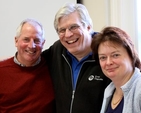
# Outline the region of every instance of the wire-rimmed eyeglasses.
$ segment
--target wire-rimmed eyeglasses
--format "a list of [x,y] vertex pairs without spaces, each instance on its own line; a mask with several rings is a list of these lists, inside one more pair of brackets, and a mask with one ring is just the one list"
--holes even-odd
[[67,28],[61,28],[57,30],[59,31],[57,31],[59,35],[62,35],[60,36],[65,35],[67,29],[73,33],[77,30],[80,26],[76,24],[72,24],[74,25],[71,25]]

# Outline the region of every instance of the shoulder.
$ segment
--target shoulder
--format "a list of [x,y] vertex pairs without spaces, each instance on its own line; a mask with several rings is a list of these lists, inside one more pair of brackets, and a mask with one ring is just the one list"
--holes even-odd
[[56,50],[57,48],[57,50],[65,47],[61,44],[60,40],[58,40],[50,47],[54,50]]
[[13,62],[14,58],[15,57],[11,57],[6,59],[0,60],[0,68],[3,67],[8,66],[12,64],[13,64],[14,60]]
[[134,93],[134,96],[138,96],[136,97],[141,96],[141,73],[140,72],[138,73],[139,72],[135,70],[135,72],[132,77],[129,81],[130,85],[129,86],[131,87],[127,87],[130,89],[130,94],[131,92]]
[[44,50],[41,55],[46,58],[55,54],[62,53],[62,51],[66,48],[61,44],[60,40],[56,40],[58,41],[54,42],[54,44],[49,47],[49,48]]
[[141,84],[141,73],[139,69],[137,68],[136,67],[133,75],[132,80],[133,81],[135,81],[132,83],[136,84],[136,88],[138,85],[140,88]]

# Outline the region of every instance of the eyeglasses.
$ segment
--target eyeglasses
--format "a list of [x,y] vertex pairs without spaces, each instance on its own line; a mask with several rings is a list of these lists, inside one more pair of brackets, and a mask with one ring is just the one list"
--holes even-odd
[[80,26],[76,24],[74,24],[68,27],[69,28],[62,28],[58,29],[58,34],[62,36],[63,35],[65,35],[66,31],[66,29],[67,29],[72,32],[75,33],[73,32],[77,32],[76,31]]

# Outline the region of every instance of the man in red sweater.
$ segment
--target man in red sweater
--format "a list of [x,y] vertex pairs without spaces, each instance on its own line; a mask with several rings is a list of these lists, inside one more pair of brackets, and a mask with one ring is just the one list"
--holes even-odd
[[37,21],[33,19],[25,19],[20,25],[17,30],[17,33],[15,39],[15,46],[17,47],[17,51],[15,55],[15,56],[0,62],[0,113],[55,113],[54,94],[54,92],[51,79],[49,74],[47,65],[45,60],[39,55],[41,54],[44,43],[45,43],[43,26]]

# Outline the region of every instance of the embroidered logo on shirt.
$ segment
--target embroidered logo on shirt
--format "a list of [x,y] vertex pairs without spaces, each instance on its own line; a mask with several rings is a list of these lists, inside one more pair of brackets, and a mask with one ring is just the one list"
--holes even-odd
[[102,77],[101,79],[100,76],[96,75],[90,75],[88,79],[90,81],[94,80],[92,79],[99,80],[103,81]]

